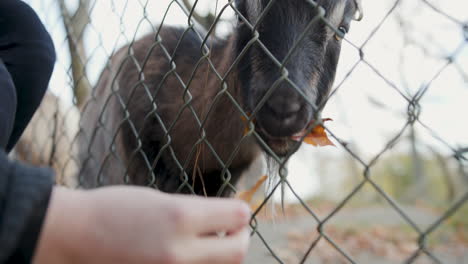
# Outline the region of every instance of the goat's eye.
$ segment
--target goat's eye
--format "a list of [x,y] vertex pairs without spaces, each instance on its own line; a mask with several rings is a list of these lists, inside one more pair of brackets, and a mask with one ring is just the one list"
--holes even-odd
[[335,39],[338,41],[340,41],[344,38],[342,37],[348,33],[348,28],[344,27],[346,26],[341,26],[338,28],[338,32],[339,30],[342,34],[342,36],[340,36],[337,32],[335,35]]

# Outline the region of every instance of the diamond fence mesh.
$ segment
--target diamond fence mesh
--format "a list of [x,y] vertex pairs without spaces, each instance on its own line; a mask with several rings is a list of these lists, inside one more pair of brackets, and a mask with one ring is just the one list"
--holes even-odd
[[[390,0],[375,3],[370,1],[270,0],[221,1],[77,0],[29,0],[31,4],[42,16],[55,41],[59,59],[49,93],[16,148],[15,157],[36,164],[54,167],[58,183],[74,188],[91,188],[113,184],[138,184],[167,191],[216,196],[232,195],[251,186],[267,171],[269,179],[264,196],[257,194],[252,203],[254,210],[251,223],[253,240],[247,263],[466,263],[468,242],[468,178],[467,163],[468,129],[464,102],[468,97],[468,17],[461,11],[467,4],[420,0],[416,1]],[[308,109],[310,123],[297,142],[298,134],[282,130],[280,138],[269,135],[285,128],[290,112],[299,112]],[[314,149],[302,143],[316,125],[323,125],[337,148]],[[333,58],[340,56],[340,45],[342,50],[336,79]],[[334,116],[334,122],[322,123],[322,113]],[[353,30],[345,36],[350,20],[360,20],[365,9],[364,20],[352,22]],[[302,102],[300,109],[290,110],[287,105]]]

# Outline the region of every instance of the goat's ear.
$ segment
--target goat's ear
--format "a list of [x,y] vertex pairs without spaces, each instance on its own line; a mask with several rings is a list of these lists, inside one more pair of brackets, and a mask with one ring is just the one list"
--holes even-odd
[[362,0],[354,0],[357,8],[357,12],[355,16],[355,20],[357,21],[361,21],[363,18],[364,14],[362,4]]

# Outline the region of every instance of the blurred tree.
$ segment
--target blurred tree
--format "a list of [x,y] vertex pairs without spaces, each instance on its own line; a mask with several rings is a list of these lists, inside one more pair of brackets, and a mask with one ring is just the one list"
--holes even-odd
[[456,192],[457,190],[455,180],[452,172],[450,169],[449,164],[449,160],[448,160],[440,153],[434,148],[430,145],[426,145],[426,146],[433,154],[440,166],[439,166],[442,171],[442,175],[445,181],[445,183],[447,187],[447,198],[449,201],[453,201],[456,197]]
[[427,184],[422,195],[418,197],[408,196],[409,193],[414,190],[414,185],[418,184],[413,175],[413,158],[411,153],[393,153],[387,156],[378,162],[373,170],[373,178],[378,185],[382,187],[385,192],[398,201],[407,202],[423,201],[435,204],[440,204],[451,203],[460,195],[465,193],[466,189],[458,183],[457,172],[456,166],[453,166],[453,160],[444,156],[434,148],[429,148],[428,154],[421,154],[420,159],[421,165],[426,169],[423,175]]
[[77,9],[72,13],[66,4],[64,0],[56,0],[58,1],[63,22],[67,36],[67,40],[69,48],[71,63],[71,72],[73,80],[73,92],[75,103],[79,107],[84,103],[92,88],[86,73],[86,65],[87,55],[84,43],[84,34],[86,29],[90,22],[90,0],[79,0]]
[[460,147],[455,154],[454,157],[458,162],[459,170],[460,178],[461,176],[463,183],[464,181],[464,185],[468,185],[468,147]]
[[[408,98],[415,100],[409,105],[407,113],[400,113],[400,115],[405,115],[411,120],[409,136],[410,150],[412,162],[412,176],[414,180],[412,188],[408,188],[407,199],[415,199],[425,194],[431,195],[423,192],[430,188],[428,180],[426,176],[430,173],[424,165],[424,158],[420,152],[420,148],[428,148],[435,158],[435,164],[438,164],[441,171],[440,177],[445,183],[448,201],[454,199],[461,192],[466,190],[459,190],[459,183],[468,183],[468,178],[467,174],[464,170],[463,162],[464,158],[459,150],[453,157],[445,157],[441,152],[418,139],[417,130],[415,126],[418,122],[419,114],[422,110],[419,104],[420,92],[424,90],[427,84],[421,84],[416,91],[411,85],[409,81],[412,77],[404,71],[407,57],[404,55],[406,47],[416,47],[422,51],[426,56],[437,58],[441,56],[431,51],[430,45],[438,45],[436,41],[421,40],[414,37],[414,33],[415,29],[412,23],[412,17],[405,13],[408,9],[404,7],[404,3],[400,2],[401,7],[394,15],[403,37],[404,47],[401,51],[399,61],[400,77],[401,85]],[[452,62],[455,70],[462,76],[464,80],[467,80],[467,76],[457,61]],[[459,172],[450,172],[452,162],[458,160]],[[427,36],[433,40],[436,36]],[[444,46],[440,46],[440,50],[444,50]],[[424,4],[420,3],[422,8]]]
[[208,12],[206,15],[202,15],[196,11],[196,5],[198,1],[192,4],[190,0],[182,0],[185,6],[192,14],[193,19],[207,30],[213,25],[216,19],[216,15],[212,12]]

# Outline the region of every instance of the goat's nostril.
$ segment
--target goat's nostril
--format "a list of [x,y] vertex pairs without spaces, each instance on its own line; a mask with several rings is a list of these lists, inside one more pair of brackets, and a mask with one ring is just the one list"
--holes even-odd
[[263,129],[265,133],[272,137],[289,137],[301,131],[306,127],[310,120],[311,112],[306,105],[300,103],[292,102],[282,105],[273,105],[269,102],[260,110],[257,121],[259,126]]
[[292,102],[294,103],[287,104],[284,109],[285,113],[296,113],[301,110],[301,104],[297,102]]
[[302,107],[300,103],[298,102],[288,102],[268,101],[267,103],[267,107],[276,115],[280,117],[289,117],[296,114],[300,111]]

